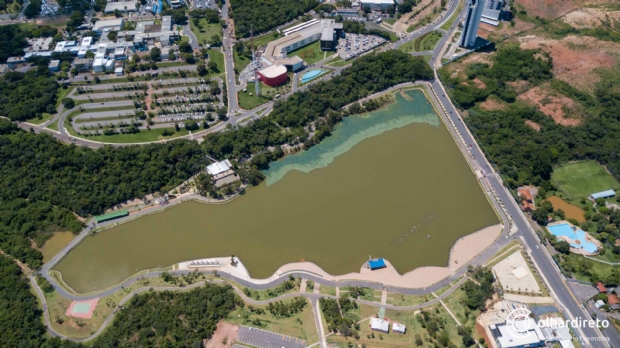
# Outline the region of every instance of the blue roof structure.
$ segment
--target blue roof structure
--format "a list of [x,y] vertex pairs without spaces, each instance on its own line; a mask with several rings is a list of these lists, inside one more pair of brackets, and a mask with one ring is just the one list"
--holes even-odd
[[594,199],[603,198],[614,197],[615,195],[615,191],[613,190],[607,190],[600,192],[591,194],[590,197]]
[[375,269],[385,268],[386,266],[385,262],[383,258],[379,258],[377,259],[373,259],[368,261],[368,264],[371,270],[377,270]]

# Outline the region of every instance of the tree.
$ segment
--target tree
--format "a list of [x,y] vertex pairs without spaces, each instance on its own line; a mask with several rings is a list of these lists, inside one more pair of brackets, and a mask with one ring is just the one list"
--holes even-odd
[[563,240],[561,240],[554,244],[554,248],[559,252],[563,254],[569,254],[570,252],[570,244],[567,242]]
[[84,16],[83,12],[79,11],[76,11],[71,14],[70,19],[66,25],[67,31],[71,32],[75,31],[78,27],[84,23]]
[[156,61],[160,61],[161,59],[161,50],[157,47],[153,47],[151,50],[149,55],[151,60]]
[[101,82],[100,78],[97,76],[94,77],[94,82],[98,84]]
[[179,44],[179,51],[187,53],[192,52],[192,48],[188,41],[181,41]]
[[219,71],[217,63],[213,61],[209,61],[207,65],[209,69],[210,70],[217,73]]
[[62,102],[66,109],[71,109],[75,106],[74,101],[72,98],[64,98],[62,101]]
[[123,14],[118,9],[114,9],[114,13],[113,11],[115,17],[118,18],[123,17]]
[[211,46],[220,46],[222,43],[220,36],[216,34],[212,36],[210,41],[209,42]]
[[183,55],[183,59],[189,64],[194,64],[196,61],[194,55],[191,53],[184,53]]
[[208,74],[208,72],[204,63],[203,62],[199,62],[196,69],[199,75],[200,76],[204,76]]
[[117,31],[110,31],[109,33],[108,31],[107,38],[110,40],[114,42],[116,42],[118,33]]

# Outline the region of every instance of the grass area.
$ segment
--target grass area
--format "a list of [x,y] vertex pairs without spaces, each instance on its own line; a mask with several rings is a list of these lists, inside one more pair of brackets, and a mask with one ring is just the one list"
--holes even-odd
[[[437,346],[423,339],[429,334],[416,318],[420,314],[415,314],[416,311],[399,311],[387,309],[385,313],[386,317],[391,321],[400,323],[406,325],[407,331],[405,335],[396,334],[391,331],[387,334],[381,334],[370,330],[369,321],[367,320],[361,322],[359,332],[360,336],[360,340],[350,339],[348,341],[343,337],[339,335],[332,335],[327,338],[328,343],[334,344],[338,347],[348,347],[348,342],[353,342],[356,347],[363,346],[381,348],[413,347],[431,348]],[[443,307],[437,307],[437,312],[432,308],[433,315],[440,317],[445,324],[445,330],[448,331],[451,341],[458,347],[463,346],[460,337],[456,331],[456,324],[454,321]],[[360,314],[364,312],[364,316],[360,315],[360,318],[365,319],[378,312],[378,308],[372,306],[370,310],[360,309]],[[415,338],[418,334],[423,340],[423,345],[418,347],[415,343]]]
[[274,36],[274,33],[270,33],[259,37],[255,37],[254,40],[254,45],[255,49],[261,48],[262,47],[266,47],[268,43],[282,37],[278,35]]
[[[172,128],[154,128],[156,129],[142,130],[138,133],[132,134],[118,134],[106,136],[107,135],[87,136],[82,136],[83,139],[101,142],[114,143],[135,143],[148,142],[175,138],[189,134],[189,130],[183,129],[177,132]],[[175,131],[175,133],[170,136],[163,136],[162,134],[166,129]],[[74,130],[72,128],[69,133],[73,134]]]
[[[238,308],[229,314],[226,321],[234,324],[243,325],[254,327],[288,336],[294,337],[306,340],[308,346],[320,340],[318,334],[314,320],[312,308],[310,302],[306,300],[307,304],[302,311],[289,317],[274,316],[267,310],[267,306],[251,306],[255,308],[259,308],[264,310],[264,314],[259,314],[251,312],[248,305],[242,308]],[[285,300],[284,303],[290,302],[292,300]],[[256,325],[259,321],[261,325]]]
[[218,76],[224,74],[225,70],[224,54],[221,52],[217,50],[210,49],[209,52],[209,57],[210,61],[215,62],[217,65],[218,72],[209,71],[209,76],[213,77],[214,76]]
[[460,279],[460,278],[451,282],[446,286],[435,291],[434,290],[435,295],[440,296],[452,288]]
[[337,53],[333,51],[322,51],[320,48],[320,41],[317,41],[309,45],[303,47],[294,51],[289,52],[286,56],[297,56],[301,58],[309,65],[313,64],[324,59],[324,58],[329,57]]
[[418,305],[430,301],[435,297],[431,294],[423,295],[406,295],[394,293],[388,293],[387,300],[387,304],[392,305],[401,306],[405,306]]
[[431,62],[432,55],[423,55],[422,57],[426,62],[430,64],[430,60]]
[[321,285],[319,292],[321,294],[331,295],[335,296],[336,294],[336,288],[334,287],[327,286]]
[[[99,299],[92,318],[88,319],[75,318],[66,316],[65,313],[71,302],[58,294],[57,292],[45,293],[46,300],[50,316],[51,324],[55,331],[70,337],[79,338],[89,336],[97,330],[110,315],[122,299],[138,288],[158,286],[169,286],[180,285],[181,277],[174,277],[174,282],[164,282],[162,278],[154,278],[142,279],[118,291],[111,295]],[[196,277],[184,278],[183,283],[189,284],[204,280],[211,276],[201,274]]]
[[211,39],[214,35],[218,35],[222,39],[222,27],[220,23],[208,23],[205,18],[200,18],[198,26],[194,25],[192,20],[189,21],[191,30],[195,34],[199,44],[204,45],[208,44],[212,39]]
[[392,26],[394,25],[394,23],[398,20],[395,18],[386,18],[388,19],[383,19],[382,21]]
[[262,290],[254,290],[249,288],[245,288],[241,286],[237,286],[241,289],[243,289],[244,293],[249,297],[256,300],[264,300],[274,298],[285,294],[296,293],[300,292],[300,287],[301,279],[297,278],[294,282],[294,287],[288,290],[280,292],[277,285],[275,288],[266,289]]
[[593,193],[611,189],[615,190],[620,188],[620,183],[607,171],[605,167],[593,160],[575,163],[554,168],[552,175],[552,180],[561,191],[570,199],[575,199],[588,196]]
[[42,113],[42,117],[40,119],[38,118],[26,120],[26,122],[37,125],[43,124],[55,116],[52,114],[46,113]]
[[174,62],[162,62],[156,63],[157,67],[159,68],[172,67],[181,66],[185,66],[189,65],[185,62],[181,61],[176,61]]
[[453,14],[440,28],[447,31],[449,30],[458,17],[460,13],[464,3],[464,1],[459,1],[458,7],[457,8]]
[[289,92],[291,88],[291,81],[289,77],[286,84],[276,87],[272,87],[268,86],[261,82],[260,85],[260,91],[261,95],[257,97],[254,93],[254,84],[249,82],[248,87],[246,92],[240,91],[238,93],[238,99],[240,107],[246,110],[250,110],[270,101],[275,95],[280,94],[284,94]]
[[47,126],[46,128],[57,131],[59,131],[58,126],[58,120],[55,121]]
[[346,61],[339,57],[337,57],[325,63],[327,65],[329,65],[339,67],[347,65],[352,63],[354,59],[349,59],[351,60]]
[[37,249],[43,254],[43,263],[48,261],[65,247],[70,241],[74,239],[76,235],[69,231],[64,231],[62,232],[54,232],[52,237],[45,242],[44,245]]
[[415,52],[432,51],[441,39],[443,35],[440,31],[433,31],[415,40],[414,44],[414,48]]

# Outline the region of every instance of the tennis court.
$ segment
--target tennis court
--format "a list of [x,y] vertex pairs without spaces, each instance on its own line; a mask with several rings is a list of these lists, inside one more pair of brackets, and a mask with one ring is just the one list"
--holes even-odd
[[89,319],[91,318],[95,309],[99,299],[92,299],[94,300],[82,301],[73,301],[70,305],[65,314],[66,316]]

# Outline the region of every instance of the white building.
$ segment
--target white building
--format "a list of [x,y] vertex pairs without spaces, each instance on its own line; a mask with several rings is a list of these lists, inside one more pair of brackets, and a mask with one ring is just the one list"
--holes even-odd
[[105,64],[105,71],[108,72],[113,72],[115,69],[114,64],[115,60],[112,58],[113,59],[108,59]]
[[390,332],[389,331],[389,323],[388,321],[373,317],[373,318],[370,319],[370,326],[371,330],[386,333]]
[[162,47],[161,50],[161,59],[163,60],[167,60],[169,59],[170,49],[169,47]]
[[325,29],[342,30],[343,24],[337,23],[332,19],[313,19],[282,31],[285,36],[276,40],[269,42],[261,58],[267,65],[280,64],[289,67],[294,71],[300,69],[303,65],[303,60],[296,56],[288,58],[287,54],[292,51],[299,49],[312,43],[320,40]]
[[499,325],[493,324],[489,327],[497,343],[500,348],[545,347],[546,338],[541,329],[533,318],[526,318],[528,319],[519,320],[509,324],[504,323]]
[[100,34],[104,31],[118,31],[122,29],[124,22],[125,21],[121,18],[117,19],[105,20],[100,20],[96,22],[93,28],[93,31],[98,33],[99,34]]
[[92,65],[93,71],[99,73],[104,72],[106,62],[107,62],[106,58],[104,53],[97,53],[94,60]]
[[53,60],[49,62],[48,66],[48,70],[52,72],[58,72],[59,70],[60,64],[60,60]]
[[479,25],[484,8],[484,0],[470,0],[468,6],[466,15],[464,23],[464,26],[460,42],[460,46],[468,48],[474,46],[477,37],[477,33]]
[[132,1],[119,1],[117,2],[108,2],[106,5],[104,12],[107,13],[111,13],[117,10],[121,12],[136,12],[137,10],[137,6],[136,2]]
[[232,165],[228,159],[220,162],[216,162],[206,167],[207,173],[211,175],[214,180],[218,180],[230,175],[234,175],[234,171],[231,169]]
[[185,4],[183,0],[167,0],[167,3],[174,9],[184,6]]
[[406,330],[406,326],[402,324],[397,323],[393,323],[392,326],[392,332],[396,333],[405,334]]
[[361,3],[362,9],[366,6],[370,6],[371,9],[376,10],[380,10],[385,9],[391,6],[395,6],[396,2],[393,0],[362,0]]

